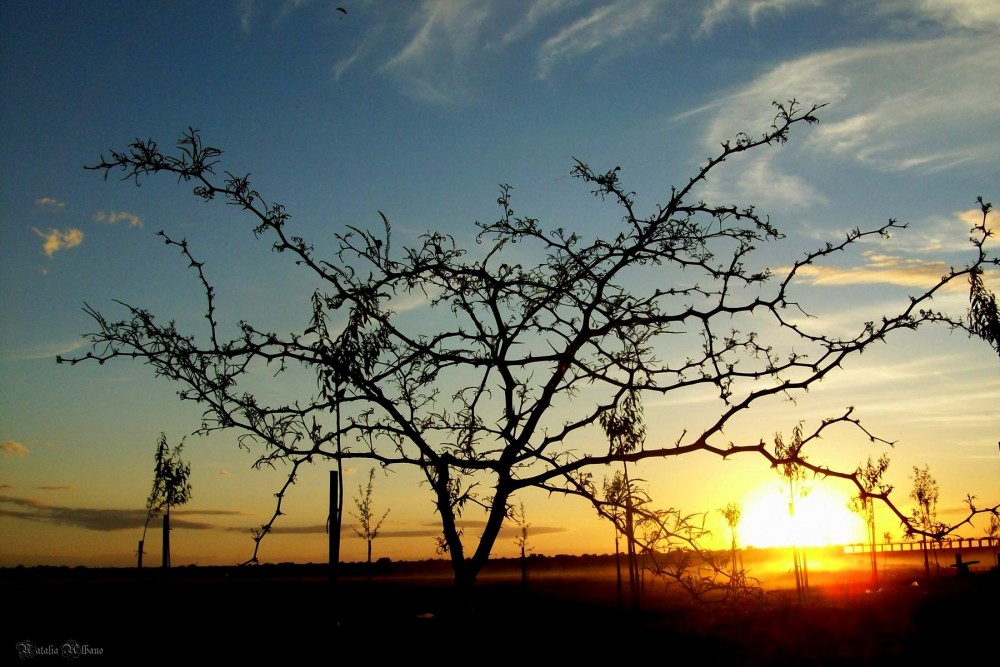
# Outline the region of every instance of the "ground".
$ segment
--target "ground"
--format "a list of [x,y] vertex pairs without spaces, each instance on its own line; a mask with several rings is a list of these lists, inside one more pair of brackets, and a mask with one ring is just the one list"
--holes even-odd
[[858,570],[834,575],[814,571],[808,596],[802,602],[789,587],[772,587],[756,602],[740,608],[690,605],[650,579],[639,610],[619,608],[613,569],[593,558],[531,559],[525,583],[517,561],[496,564],[481,578],[472,609],[456,605],[445,561],[384,564],[369,575],[358,564],[343,566],[334,585],[325,566],[277,566],[125,570],[50,568],[13,568],[2,571],[0,586],[9,611],[0,648],[7,659],[34,650],[34,662],[61,662],[60,649],[92,662],[140,664],[220,658],[298,664],[305,661],[434,662],[485,664],[598,664],[609,658],[718,665],[862,665],[925,664],[929,659],[970,666],[999,664],[1000,578],[996,569],[978,569],[965,578],[944,566],[926,580],[922,568],[902,567],[883,572],[878,592],[865,587]]

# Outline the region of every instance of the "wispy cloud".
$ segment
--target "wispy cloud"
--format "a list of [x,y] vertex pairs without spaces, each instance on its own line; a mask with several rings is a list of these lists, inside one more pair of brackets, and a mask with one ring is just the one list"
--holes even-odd
[[47,486],[40,486],[34,487],[39,490],[50,491],[61,491],[70,490],[73,488],[68,485],[51,485]]
[[754,24],[762,14],[773,13],[780,13],[797,8],[816,6],[822,4],[822,0],[712,0],[703,12],[701,25],[699,31],[703,33],[710,32],[714,26],[725,21],[738,20],[748,20]]
[[766,160],[736,161],[705,186],[704,196],[709,199],[741,199],[753,192],[764,194],[752,199],[762,205],[800,207],[822,199],[823,195],[805,184],[795,175],[795,160],[855,162],[875,171],[932,174],[965,165],[988,164],[1000,153],[1000,136],[993,129],[1000,114],[1000,69],[989,64],[1000,60],[1000,41],[985,42],[956,37],[927,41],[886,43],[825,51],[780,63],[729,96],[676,117],[711,115],[704,132],[704,145],[714,152],[721,141],[743,131],[755,134],[771,124],[775,112],[771,101],[796,99],[805,104],[824,103],[829,105],[820,114],[821,122],[799,141]]
[[753,201],[759,206],[789,210],[802,210],[814,205],[826,203],[827,199],[819,190],[801,177],[780,167],[777,153],[759,153],[754,161],[745,165],[742,169],[726,172],[720,177],[708,182],[700,191],[706,199],[734,199],[738,201]]
[[[30,498],[0,495],[0,517],[16,518],[28,521],[72,526],[97,531],[112,531],[141,528],[145,523],[148,512],[144,509],[113,509],[81,508],[52,505]],[[201,529],[213,529],[219,527],[209,523],[188,520],[182,517],[195,515],[224,516],[233,515],[242,516],[242,512],[218,510],[173,510],[171,524],[174,528]]]
[[519,14],[514,26],[504,33],[502,41],[506,43],[516,41],[535,30],[544,19],[574,6],[578,4],[577,0],[535,0],[527,12]]
[[44,359],[51,359],[61,355],[67,355],[87,345],[86,342],[82,341],[62,344],[38,344],[26,349],[13,351],[5,351],[0,358],[3,361],[26,361]]
[[895,16],[904,20],[909,19],[913,21],[926,20],[934,21],[945,27],[976,30],[990,30],[1000,26],[1000,5],[993,0],[882,0],[877,3],[871,3],[871,7],[878,12]]
[[122,221],[126,222],[128,227],[135,227],[142,228],[143,224],[142,218],[135,214],[123,211],[121,212],[106,212],[102,210],[94,214],[91,218],[96,222],[104,223],[112,225]]
[[238,16],[241,29],[244,33],[248,34],[252,32],[254,21],[259,11],[259,7],[255,0],[240,0],[238,7]]
[[21,443],[12,440],[8,440],[0,443],[0,454],[5,457],[24,457],[28,452],[28,448]]
[[444,105],[465,101],[474,95],[472,59],[481,46],[484,24],[490,13],[491,5],[470,0],[426,0],[410,19],[414,29],[403,48],[382,65],[381,70],[401,85],[407,94],[423,102]]
[[65,203],[50,197],[42,197],[35,200],[35,204],[40,207],[59,210],[65,208]]
[[[948,273],[950,268],[945,262],[936,260],[923,260],[885,255],[870,251],[865,253],[866,262],[862,265],[850,267],[839,267],[812,265],[801,267],[797,274],[801,280],[813,285],[838,285],[883,284],[926,288]],[[963,283],[960,288],[964,290],[968,287]]]
[[36,228],[32,228],[36,235],[43,239],[43,250],[46,256],[50,258],[57,252],[75,247],[79,245],[83,242],[84,236],[83,232],[75,228],[69,228],[63,231],[52,228],[47,232],[43,232]]
[[654,18],[663,16],[664,4],[653,0],[627,0],[622,2],[603,5],[594,9],[587,15],[565,26],[556,34],[546,40],[539,50],[537,76],[545,79],[558,63],[600,53],[602,58],[612,57],[616,52],[634,47],[649,37],[655,24]]

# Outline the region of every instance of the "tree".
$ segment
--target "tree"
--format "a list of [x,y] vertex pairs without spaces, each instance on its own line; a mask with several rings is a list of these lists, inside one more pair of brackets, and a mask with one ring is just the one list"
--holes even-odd
[[923,553],[925,568],[925,577],[930,578],[930,572],[927,542],[929,535],[938,539],[943,535],[943,527],[938,523],[936,510],[939,493],[937,482],[929,471],[929,466],[925,465],[923,469],[914,465],[912,475],[913,485],[910,492],[910,497],[916,504],[911,513],[910,531],[914,527],[918,528],[921,539],[921,548]]
[[[775,454],[782,462],[774,466],[788,484],[788,512],[793,531],[796,529],[795,508],[797,498],[807,496],[810,489],[805,484],[807,470],[804,466],[805,458],[802,453],[805,443],[802,436],[802,428],[800,423],[794,429],[791,441],[786,443],[780,432],[776,434],[774,444]],[[793,565],[799,602],[803,602],[808,588],[808,568],[806,552],[796,538],[792,545]]]
[[523,501],[521,501],[518,507],[511,507],[510,512],[511,518],[517,527],[517,531],[515,534],[515,543],[518,548],[520,555],[520,561],[522,588],[527,587],[527,552],[533,550],[529,545],[529,534],[530,524],[527,520],[527,514]]
[[[645,439],[645,429],[642,416],[642,406],[638,392],[630,388],[626,393],[623,400],[613,408],[600,414],[598,420],[608,440],[611,454],[619,456],[627,455],[642,447]],[[629,478],[627,458],[622,460],[622,478],[620,488],[625,490],[622,499],[624,503],[624,526],[622,532],[626,539],[627,555],[632,608],[639,608],[639,570],[636,547],[636,538],[634,504],[635,495]]]
[[[843,337],[807,327],[789,315],[804,312],[794,282],[804,268],[906,226],[892,220],[823,245],[776,272],[758,261],[757,246],[782,242],[780,230],[754,209],[701,201],[696,187],[726,161],[785,143],[794,127],[816,123],[820,106],[804,107],[793,101],[777,105],[773,125],[757,136],[741,133],[726,143],[686,182],[664,193],[660,203],[643,213],[617,167],[601,172],[578,160],[570,173],[617,210],[611,232],[590,237],[567,228],[544,229],[537,219],[515,214],[510,185],[500,186],[498,219],[478,224],[477,244],[469,251],[441,232],[429,231],[412,247],[396,248],[386,214],[377,232],[351,226],[335,233],[336,252],[324,259],[294,230],[286,207],[263,198],[246,176],[216,174],[222,153],[189,128],[172,155],[152,140],[138,140],[122,151],[112,151],[88,169],[138,182],[165,173],[193,186],[195,197],[225,200],[251,217],[254,234],[271,238],[275,252],[289,256],[323,286],[310,296],[308,324],[300,332],[282,335],[242,320],[230,339],[219,324],[215,295],[207,270],[186,242],[159,232],[188,262],[206,298],[206,326],[198,337],[159,320],[144,308],[125,304],[126,318],[116,321],[85,305],[96,324],[89,353],[62,361],[74,364],[130,357],[149,364],[157,376],[180,383],[180,399],[198,402],[205,411],[200,432],[241,431],[241,444],[259,453],[258,464],[291,463],[291,476],[304,461],[365,459],[383,466],[417,469],[427,482],[441,525],[441,546],[449,554],[458,590],[470,591],[495,544],[514,497],[530,488],[598,502],[592,471],[597,467],[682,458],[698,452],[725,458],[752,453],[776,465],[796,463],[810,471],[860,485],[856,473],[773,452],[761,439],[727,440],[726,427],[770,398],[803,394],[852,358],[898,333],[933,323],[972,333],[966,314],[950,315],[929,308],[936,292],[996,262],[983,249],[984,234],[973,235],[974,256],[883,317]],[[715,394],[719,416],[656,434],[655,444],[627,450],[594,436],[606,415],[621,415],[627,401],[672,398],[707,389]],[[316,392],[265,403],[254,390],[254,372],[267,363],[277,370],[305,369],[316,378]],[[840,427],[871,438],[850,407],[819,422],[802,444]],[[393,311],[393,297],[419,296],[426,315],[417,319]],[[486,517],[477,541],[462,534],[460,519],[474,507]]]
[[[883,455],[875,464],[870,457],[866,465],[858,468],[858,475],[863,488],[853,497],[849,507],[863,518],[865,522],[870,551],[871,582],[872,590],[878,590],[877,545],[877,538],[875,516],[875,503],[871,494],[876,491],[885,494],[891,492],[892,487],[881,480],[889,464],[889,459]],[[885,533],[885,540],[889,540],[889,533]]]
[[986,530],[986,533],[989,538],[989,543],[994,551],[995,566],[1000,569],[1000,553],[998,553],[998,536],[1000,536],[1000,515],[993,513],[995,514],[990,515],[990,523]]
[[627,565],[629,573],[629,599],[633,608],[637,607],[639,597],[637,567],[635,562],[636,542],[635,518],[637,511],[641,512],[642,507],[650,502],[648,494],[637,486],[637,480],[627,478],[627,471],[616,471],[611,479],[604,479],[602,486],[603,499],[595,499],[594,503],[599,515],[611,521],[615,528],[615,558],[618,606],[623,606],[623,580],[622,573],[620,539],[624,538],[626,542]]
[[[983,272],[982,268],[977,268],[969,273],[970,285],[970,335],[974,335],[989,343],[994,350],[1000,355],[1000,306],[995,295],[985,287],[983,280]],[[980,195],[977,199],[983,217],[983,222],[974,228],[973,232],[983,238],[991,236],[992,232],[987,227],[987,219],[992,209],[992,204],[985,202]],[[982,253],[982,245],[977,245]]]
[[161,433],[158,441],[154,458],[154,477],[152,489],[147,501],[147,516],[144,526],[143,537],[139,544],[139,567],[142,567],[143,548],[149,523],[154,518],[163,513],[163,542],[162,565],[165,569],[170,567],[170,508],[186,504],[191,497],[190,464],[181,459],[183,441],[170,450],[165,434]]
[[738,546],[737,529],[742,513],[741,507],[738,503],[732,502],[724,508],[720,510],[730,531],[731,541],[731,568],[734,573],[742,569],[741,565],[737,562],[738,554]]
[[372,505],[373,491],[374,467],[369,472],[369,476],[367,486],[363,488],[359,485],[358,490],[358,495],[353,499],[358,512],[350,514],[359,521],[359,527],[354,529],[356,535],[366,541],[367,547],[367,563],[370,568],[372,553],[372,543],[377,537],[384,521],[389,513],[388,509],[376,520],[376,513]]

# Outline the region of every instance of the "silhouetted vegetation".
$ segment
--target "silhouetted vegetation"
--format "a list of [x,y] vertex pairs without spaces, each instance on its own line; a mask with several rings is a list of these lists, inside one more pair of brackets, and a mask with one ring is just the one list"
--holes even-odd
[[190,464],[181,459],[183,441],[171,449],[167,442],[166,435],[161,433],[158,440],[154,460],[154,477],[152,489],[147,501],[147,515],[143,530],[143,537],[139,544],[138,565],[141,569],[144,543],[149,523],[155,517],[163,515],[162,558],[162,567],[166,568],[170,567],[170,509],[187,503],[191,496],[190,471]]
[[[195,197],[232,204],[250,216],[255,236],[263,236],[323,286],[308,298],[308,325],[286,335],[242,320],[231,339],[217,320],[216,297],[207,268],[185,241],[160,231],[168,247],[178,251],[194,272],[206,298],[206,329],[197,337],[139,307],[125,304],[126,318],[115,321],[87,305],[97,330],[87,335],[93,350],[66,363],[103,362],[119,357],[144,361],[156,375],[181,384],[180,397],[205,408],[201,433],[236,430],[243,446],[258,453],[258,465],[291,464],[273,519],[256,534],[253,561],[301,464],[355,459],[420,471],[433,497],[441,526],[441,551],[449,555],[458,589],[470,589],[486,564],[518,493],[531,488],[583,499],[600,507],[603,501],[592,471],[611,465],[630,467],[643,461],[679,459],[698,452],[723,457],[758,455],[776,467],[842,479],[865,490],[859,470],[837,470],[803,455],[808,444],[835,429],[885,443],[863,427],[852,406],[797,431],[795,448],[770,447],[762,439],[728,440],[725,427],[770,398],[798,396],[874,345],[932,323],[981,335],[991,327],[930,308],[936,292],[997,262],[984,251],[985,228],[973,228],[973,257],[875,321],[864,322],[843,337],[803,323],[796,316],[810,310],[794,286],[803,269],[906,226],[892,220],[821,245],[779,270],[761,264],[756,251],[785,238],[768,217],[749,207],[704,202],[696,190],[723,162],[785,143],[794,127],[816,123],[821,106],[804,107],[793,101],[777,105],[773,125],[757,136],[741,133],[718,149],[687,181],[662,193],[659,202],[642,213],[618,166],[602,172],[578,160],[570,173],[615,211],[600,230],[544,228],[537,219],[515,213],[510,185],[500,186],[498,219],[478,225],[477,245],[466,250],[449,235],[430,230],[412,247],[397,247],[387,214],[376,231],[349,225],[333,233],[337,248],[326,259],[293,230],[289,211],[258,193],[247,176],[217,172],[222,154],[192,128],[181,137],[176,155],[163,152],[154,140],[139,140],[88,168],[136,182],[161,172],[193,185]],[[640,437],[642,401],[678,397],[710,389],[718,410],[702,424],[677,421],[651,444]],[[626,493],[625,527],[628,549],[636,549],[635,516],[643,516],[657,545],[696,543],[704,528],[678,510],[638,511]],[[316,378],[316,393],[264,402],[252,372],[265,363],[274,369],[303,368]],[[676,555],[655,567],[676,583],[698,593],[708,581],[728,565],[702,559],[679,568],[681,550],[659,549]],[[473,508],[486,518],[476,543],[467,543],[460,519]],[[408,316],[397,303],[403,297],[421,300],[422,317]],[[906,521],[887,493],[868,493]]]
[[370,469],[367,486],[363,488],[359,485],[358,490],[358,495],[353,499],[358,512],[350,514],[359,521],[359,526],[354,529],[356,535],[366,541],[367,551],[367,564],[371,566],[372,544],[377,537],[384,521],[390,512],[389,508],[378,518],[373,506],[373,492],[374,469]]
[[910,497],[916,504],[912,511],[910,525],[912,534],[912,527],[919,529],[925,569],[925,577],[930,578],[930,568],[928,550],[928,536],[938,540],[944,533],[946,527],[937,521],[937,505],[939,494],[937,482],[929,471],[929,467],[925,465],[922,469],[914,465],[912,477],[913,483],[910,493]]
[[[861,515],[865,523],[870,552],[871,578],[871,585],[873,590],[877,590],[879,586],[877,556],[877,537],[875,515],[875,503],[870,494],[876,492],[885,494],[892,490],[892,486],[881,481],[889,464],[887,456],[881,456],[876,464],[869,458],[865,466],[859,468],[858,473],[862,483],[862,490],[852,500],[850,504],[851,509]],[[884,539],[888,542],[890,537],[890,533],[884,533]]]

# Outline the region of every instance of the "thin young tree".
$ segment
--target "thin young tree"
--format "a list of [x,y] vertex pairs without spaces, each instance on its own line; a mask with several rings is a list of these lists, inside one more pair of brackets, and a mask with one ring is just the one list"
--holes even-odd
[[937,520],[937,505],[939,494],[937,480],[929,473],[929,465],[923,467],[913,466],[913,472],[910,477],[913,482],[909,497],[915,502],[908,526],[912,532],[913,527],[918,528],[925,567],[925,577],[929,579],[931,575],[930,570],[928,548],[928,537],[939,539],[943,534]]
[[[642,405],[637,391],[629,389],[620,404],[600,415],[599,422],[608,440],[611,454],[617,456],[627,455],[642,447],[646,433],[642,412]],[[628,459],[622,459],[622,483],[624,490],[624,529],[623,534],[626,540],[630,598],[632,608],[638,609],[640,602],[639,564],[638,566],[634,504],[634,496],[628,470]]]
[[152,490],[147,500],[147,515],[143,531],[143,537],[139,544],[139,567],[142,568],[142,557],[146,534],[150,521],[158,516],[163,515],[162,568],[169,568],[171,564],[170,551],[170,508],[187,504],[190,499],[192,490],[190,482],[190,464],[181,459],[183,441],[171,449],[165,436],[162,432],[157,442],[154,458],[154,474]]
[[622,572],[620,539],[624,529],[623,517],[627,490],[622,471],[616,471],[611,479],[604,478],[602,489],[603,493],[603,503],[597,503],[598,513],[608,518],[614,527],[614,550],[616,577],[617,602],[619,607],[623,607],[623,579]]
[[866,464],[858,469],[858,475],[863,488],[853,497],[849,507],[861,516],[865,522],[867,539],[869,544],[869,552],[872,590],[879,590],[877,559],[876,505],[871,494],[878,492],[884,494],[891,492],[892,486],[885,483],[882,479],[889,464],[888,458],[884,455],[875,463],[870,457]]
[[[656,195],[657,204],[641,207],[617,167],[604,171],[578,160],[570,173],[616,211],[598,233],[544,226],[535,218],[515,214],[510,185],[500,186],[498,219],[478,224],[477,243],[468,249],[441,232],[429,231],[410,247],[397,247],[387,215],[374,231],[351,225],[333,230],[336,251],[324,258],[294,229],[289,211],[261,195],[246,176],[218,171],[222,153],[192,128],[181,137],[175,154],[146,139],[109,154],[88,168],[137,182],[162,173],[194,186],[195,197],[229,203],[252,219],[253,234],[266,238],[321,286],[307,299],[302,330],[284,335],[241,319],[227,338],[207,266],[185,240],[160,232],[168,248],[178,251],[203,291],[206,305],[204,332],[183,332],[139,306],[125,305],[125,319],[110,319],[88,304],[85,308],[96,324],[89,353],[61,360],[73,364],[125,358],[146,362],[156,375],[180,384],[179,398],[199,403],[205,412],[200,433],[236,430],[261,465],[289,462],[290,480],[304,462],[361,460],[420,472],[432,496],[458,589],[470,592],[508,518],[511,498],[529,487],[593,502],[600,500],[592,470],[653,460],[679,460],[697,453],[725,458],[756,455],[777,466],[790,464],[861,487],[855,471],[804,459],[799,451],[780,455],[752,433],[731,441],[728,427],[775,396],[800,396],[873,346],[932,324],[976,334],[965,313],[949,314],[933,309],[938,292],[998,263],[985,251],[986,225],[973,229],[971,257],[873,321],[857,322],[852,332],[834,335],[819,317],[813,327],[797,317],[810,306],[796,279],[811,267],[906,226],[893,221],[853,230],[774,269],[760,259],[759,248],[781,244],[784,237],[770,219],[753,208],[704,201],[699,187],[725,162],[786,143],[794,128],[817,123],[820,106],[777,103],[772,125],[759,134],[741,133],[726,141],[689,179]],[[599,433],[602,416],[620,414],[629,399],[671,401],[709,390],[714,397],[711,416],[664,425],[638,450],[609,447]],[[304,369],[317,383],[299,395],[265,400],[256,371],[265,363],[278,370]],[[884,443],[864,429],[852,406],[817,421],[804,443],[834,432]],[[462,533],[462,517],[469,511],[481,511],[485,524],[474,538]],[[393,310],[398,297],[419,298],[426,318]],[[255,562],[262,542],[257,540],[250,562]],[[890,510],[904,516],[886,496]]]
[[386,509],[379,518],[373,506],[373,497],[374,493],[373,484],[375,472],[373,467],[369,472],[367,485],[363,487],[359,485],[358,490],[358,495],[353,498],[358,513],[351,512],[351,514],[360,524],[354,528],[355,534],[366,541],[367,551],[367,565],[370,571],[372,559],[372,542],[377,538],[382,525],[391,510]]
[[530,524],[527,519],[527,512],[522,500],[517,507],[512,507],[510,511],[512,520],[515,524],[517,529],[514,540],[520,554],[520,564],[522,588],[526,588],[528,579],[527,552],[533,549],[529,546],[529,536]]
[[620,470],[615,472],[610,480],[605,478],[602,487],[602,498],[595,498],[594,503],[599,515],[611,521],[615,528],[615,559],[618,606],[623,606],[623,582],[621,558],[621,539],[626,541],[626,565],[628,570],[629,596],[630,605],[634,608],[638,607],[640,598],[638,570],[633,558],[638,542],[636,527],[636,515],[655,522],[658,517],[643,512],[643,508],[652,501],[646,492],[638,486],[639,480],[629,479],[624,471]]
[[995,566],[1000,569],[1000,551],[997,550],[1000,545],[1000,519],[1000,515],[996,514],[990,515],[990,523],[986,530],[986,533],[989,539],[989,543],[994,553]]
[[807,470],[803,464],[805,459],[801,452],[805,444],[802,435],[801,423],[795,427],[790,441],[786,443],[781,433],[775,435],[775,453],[783,462],[775,466],[787,484],[788,512],[793,535],[792,553],[797,595],[800,603],[804,601],[809,587],[807,553],[800,543],[795,515],[797,499],[807,495],[810,489],[806,484]]
[[742,509],[739,503],[731,502],[724,508],[720,510],[730,531],[731,541],[731,568],[735,579],[738,572],[742,571],[742,567],[737,561],[739,551],[738,547],[737,530],[742,513]]

